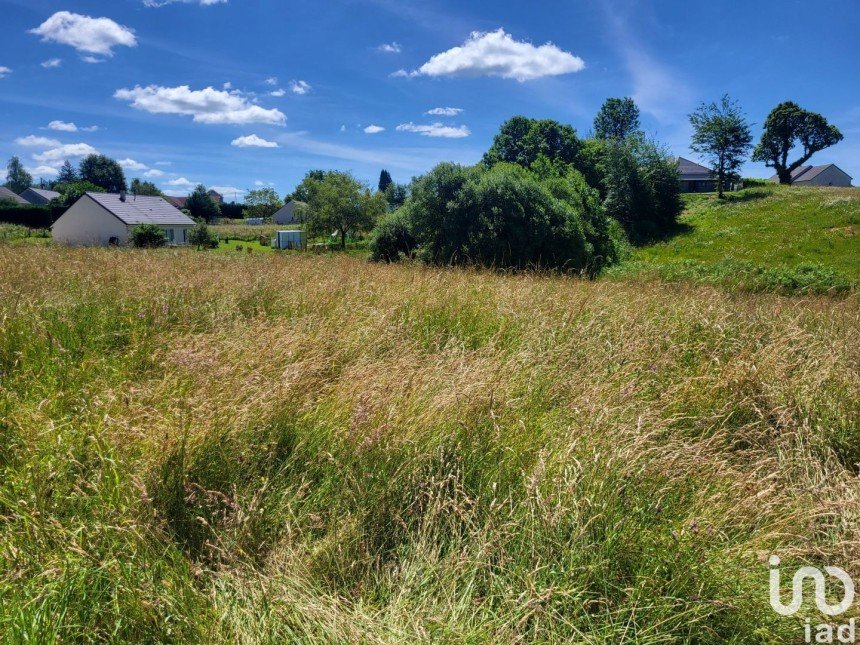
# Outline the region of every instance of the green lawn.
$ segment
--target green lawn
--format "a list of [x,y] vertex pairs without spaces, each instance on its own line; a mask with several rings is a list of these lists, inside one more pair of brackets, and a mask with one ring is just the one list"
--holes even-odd
[[215,252],[228,254],[245,253],[272,253],[273,249],[269,246],[263,246],[257,241],[230,240],[226,242],[222,241],[219,247]]
[[860,239],[857,235],[860,222],[860,190],[853,188],[793,188],[774,186],[753,188],[730,195],[722,202],[713,195],[688,195],[679,233],[671,239],[635,250],[630,261],[610,272],[612,276],[637,274],[654,275],[667,279],[692,279],[698,281],[727,283],[747,289],[786,292],[811,291],[844,291],[855,289],[860,279]]

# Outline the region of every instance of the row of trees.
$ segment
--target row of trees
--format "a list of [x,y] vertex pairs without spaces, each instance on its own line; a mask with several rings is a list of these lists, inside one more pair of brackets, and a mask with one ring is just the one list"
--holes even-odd
[[[793,102],[783,102],[772,110],[765,121],[761,140],[752,152],[752,160],[762,162],[775,170],[781,184],[790,184],[793,172],[808,161],[814,154],[841,141],[844,135],[819,114],[805,110]],[[724,186],[727,182],[739,178],[739,170],[749,156],[753,139],[749,123],[737,102],[725,94],[720,101],[708,104],[704,103],[689,117],[694,131],[691,146],[692,150],[704,156],[717,176],[718,196],[722,199]],[[789,162],[789,156],[794,149],[799,147],[803,150],[795,160]]]

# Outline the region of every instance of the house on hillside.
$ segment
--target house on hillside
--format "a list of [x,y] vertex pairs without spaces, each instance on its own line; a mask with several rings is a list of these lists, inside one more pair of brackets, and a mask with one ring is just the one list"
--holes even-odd
[[195,222],[161,197],[139,196],[129,196],[125,194],[93,193],[87,192],[53,224],[52,233],[55,242],[73,245],[95,245],[124,244],[128,242],[131,229],[140,224],[154,224],[164,230],[169,244],[183,245],[189,243],[189,236]]
[[[796,186],[827,186],[848,187],[852,187],[852,177],[833,164],[816,166],[800,166],[792,172],[791,179],[791,185]],[[774,175],[769,181],[776,182],[780,181],[778,175]]]
[[[717,188],[717,180],[716,175],[711,169],[684,158],[678,157],[677,161],[681,192],[687,193],[716,192]],[[730,190],[731,186],[727,184],[723,190]]]
[[35,205],[45,205],[55,199],[59,199],[61,195],[59,192],[31,187],[20,194],[20,197],[27,201],[29,203]]
[[29,202],[12,191],[5,187],[0,186],[0,202],[6,201],[8,202],[12,202],[17,205],[29,205]]
[[168,196],[166,198],[168,202],[176,208],[181,210],[186,208],[187,201],[188,197],[174,197]]
[[223,195],[214,190],[210,190],[206,193],[212,200],[215,203],[219,205],[223,203]]
[[299,210],[306,205],[302,202],[291,200],[273,215],[273,222],[277,224],[296,224],[299,220]]

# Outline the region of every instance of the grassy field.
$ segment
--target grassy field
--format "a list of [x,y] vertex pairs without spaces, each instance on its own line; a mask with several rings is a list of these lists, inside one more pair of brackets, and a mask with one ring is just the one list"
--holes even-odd
[[801,562],[834,564],[860,575],[860,307],[856,295],[782,297],[699,285],[617,280],[590,282],[564,277],[374,265],[346,255],[207,253],[182,250],[86,249],[0,244],[0,635],[13,642],[518,642],[767,643],[799,640],[809,607],[793,618],[778,617],[768,605],[768,554],[779,553],[788,572]]
[[754,291],[799,292],[827,292],[856,290],[860,278],[860,190],[852,188],[795,189],[787,187],[774,186],[754,188],[728,195],[728,199],[720,201],[713,195],[688,195],[679,234],[666,241],[635,250],[632,261],[613,270],[610,275],[628,277],[633,274],[655,275],[670,280],[685,280],[711,282]]

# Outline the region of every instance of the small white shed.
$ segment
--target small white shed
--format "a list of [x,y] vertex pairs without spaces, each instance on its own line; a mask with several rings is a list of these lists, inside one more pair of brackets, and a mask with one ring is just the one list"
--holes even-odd
[[282,225],[298,223],[301,215],[300,210],[307,205],[302,202],[296,201],[290,201],[280,209],[273,215],[273,223]]
[[142,224],[154,224],[164,230],[169,244],[180,245],[188,244],[190,231],[196,225],[193,220],[160,197],[140,196],[129,196],[125,194],[93,193],[87,192],[55,222],[52,228],[53,241],[71,245],[95,245],[124,244],[128,242],[130,231],[136,226]]

